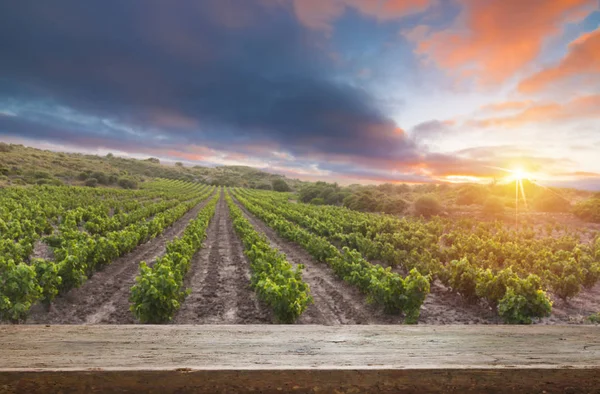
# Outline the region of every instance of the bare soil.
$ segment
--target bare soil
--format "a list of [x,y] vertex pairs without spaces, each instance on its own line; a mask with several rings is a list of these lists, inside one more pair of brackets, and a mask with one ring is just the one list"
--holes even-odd
[[194,207],[157,237],[139,246],[133,251],[115,260],[101,271],[97,272],[78,289],[74,289],[54,300],[49,311],[39,304],[32,307],[27,323],[40,324],[131,324],[136,322],[129,308],[129,297],[131,288],[139,271],[139,262],[145,261],[152,265],[154,261],[165,253],[166,244],[182,234],[190,220],[196,217],[198,213],[210,199],[210,197]]
[[592,324],[587,318],[592,314],[600,312],[600,283],[598,283],[590,289],[584,289],[576,296],[566,302],[557,297],[553,297],[553,301],[552,316],[541,320],[541,324]]
[[30,257],[30,260],[36,259],[38,258],[48,260],[50,261],[54,259],[54,254],[50,246],[40,240],[35,241],[33,251]]
[[207,238],[204,243],[204,247],[194,256],[189,274],[186,279],[186,285],[191,291],[178,312],[173,322],[177,324],[257,324],[272,323],[273,319],[271,311],[259,301],[250,286],[250,264],[243,252],[243,245],[235,233],[229,211],[222,194],[217,204],[215,214],[207,230]]

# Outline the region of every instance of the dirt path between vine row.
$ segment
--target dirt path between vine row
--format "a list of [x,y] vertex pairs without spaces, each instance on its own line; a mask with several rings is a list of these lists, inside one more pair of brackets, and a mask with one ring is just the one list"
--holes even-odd
[[27,323],[34,324],[132,324],[136,322],[129,308],[129,300],[130,290],[134,283],[139,270],[139,262],[146,261],[151,265],[154,261],[165,253],[166,244],[178,236],[182,235],[190,220],[194,219],[215,193],[199,203],[185,214],[161,234],[136,248],[132,252],[118,258],[102,270],[97,272],[78,289],[73,289],[64,295],[56,298],[48,312],[42,305],[35,305],[31,310]]
[[289,262],[293,265],[304,264],[303,280],[309,284],[311,294],[314,300],[314,304],[310,305],[298,320],[299,324],[323,324],[327,325],[346,324],[392,324],[401,322],[403,318],[396,316],[386,316],[374,306],[366,304],[366,297],[356,288],[339,279],[327,265],[315,261],[300,245],[286,240],[281,237],[272,229],[252,214],[238,201],[234,199],[254,228],[265,235],[268,239],[272,247],[276,248],[285,254]]
[[215,213],[207,230],[207,238],[202,249],[194,256],[191,267],[186,279],[186,287],[192,289],[174,319],[173,323],[178,324],[267,324],[273,322],[272,312],[266,306],[258,301],[255,293],[250,287],[250,264],[243,252],[243,246],[233,227],[232,220],[222,191],[220,199],[217,204]]

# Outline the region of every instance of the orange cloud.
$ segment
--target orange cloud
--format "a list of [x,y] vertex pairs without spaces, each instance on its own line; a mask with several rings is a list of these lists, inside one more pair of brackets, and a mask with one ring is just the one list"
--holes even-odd
[[482,110],[489,111],[496,111],[500,112],[501,111],[518,110],[523,109],[529,107],[533,102],[529,100],[524,101],[509,101],[484,105],[480,107]]
[[592,32],[584,34],[574,41],[570,43],[567,55],[556,65],[543,70],[522,81],[518,87],[521,92],[528,93],[537,92],[559,81],[578,76],[593,74],[600,74],[600,28]]
[[597,110],[600,108],[600,95],[590,95],[576,98],[564,104],[555,103],[539,104],[533,105],[514,115],[503,117],[489,118],[481,120],[476,120],[468,122],[469,125],[480,127],[503,127],[512,128],[521,126],[525,124],[559,121],[588,118],[600,118],[600,111]]
[[518,72],[522,67],[536,58],[545,39],[558,33],[565,22],[580,20],[590,13],[597,4],[597,0],[503,0],[499,1],[461,0],[464,8],[457,20],[458,24],[451,29],[433,33],[425,40],[419,43],[416,52],[427,56],[441,67],[446,68],[460,75],[476,76],[479,81],[485,83],[499,83]]
[[294,0],[293,5],[297,18],[305,25],[313,29],[326,30],[330,30],[332,21],[341,16],[347,7],[351,7],[368,16],[374,17],[379,20],[383,21],[396,19],[408,15],[424,11],[431,5],[434,0]]

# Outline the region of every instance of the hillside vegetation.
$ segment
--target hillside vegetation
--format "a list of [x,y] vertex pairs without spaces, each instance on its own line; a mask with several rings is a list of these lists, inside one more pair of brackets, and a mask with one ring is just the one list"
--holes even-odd
[[303,182],[245,166],[226,166],[216,167],[188,166],[178,163],[171,165],[161,163],[159,159],[153,158],[142,160],[118,157],[109,154],[104,156],[49,151],[0,142],[0,186],[32,184],[62,184],[95,186],[108,185],[132,188],[137,184],[151,178],[175,179],[216,185],[272,189],[275,181],[275,187],[281,187],[281,180],[292,188],[298,187]]

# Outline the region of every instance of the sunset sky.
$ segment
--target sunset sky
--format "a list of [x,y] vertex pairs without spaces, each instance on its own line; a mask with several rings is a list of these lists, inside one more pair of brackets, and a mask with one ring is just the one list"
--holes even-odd
[[354,183],[457,181],[486,181],[508,175],[504,169],[521,168],[542,183],[600,189],[600,5],[598,0],[184,0],[26,1],[0,3],[0,140],[48,149],[119,155],[140,158],[152,157],[201,165],[249,165],[296,178]]

